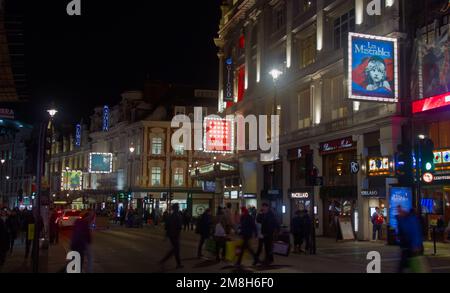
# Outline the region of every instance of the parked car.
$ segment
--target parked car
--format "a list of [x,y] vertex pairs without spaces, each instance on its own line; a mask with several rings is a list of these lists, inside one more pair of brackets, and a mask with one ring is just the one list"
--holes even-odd
[[73,227],[75,224],[76,220],[81,219],[81,211],[71,210],[66,210],[62,215],[62,216],[59,222],[61,228],[62,227]]

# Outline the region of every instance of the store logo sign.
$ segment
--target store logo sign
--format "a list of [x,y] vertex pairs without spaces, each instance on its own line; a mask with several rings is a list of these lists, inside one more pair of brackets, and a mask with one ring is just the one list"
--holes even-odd
[[291,196],[292,199],[306,199],[310,198],[310,194],[307,192],[300,192],[296,193],[292,193]]

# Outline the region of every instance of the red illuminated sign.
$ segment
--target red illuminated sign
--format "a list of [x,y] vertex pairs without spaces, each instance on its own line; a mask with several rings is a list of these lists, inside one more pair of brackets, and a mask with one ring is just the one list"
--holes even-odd
[[204,151],[210,153],[232,153],[234,149],[234,125],[232,120],[226,119],[209,118],[205,118],[204,125]]
[[415,114],[435,109],[450,105],[450,93],[446,93],[446,94],[439,95],[434,97],[424,99],[413,102],[413,113]]

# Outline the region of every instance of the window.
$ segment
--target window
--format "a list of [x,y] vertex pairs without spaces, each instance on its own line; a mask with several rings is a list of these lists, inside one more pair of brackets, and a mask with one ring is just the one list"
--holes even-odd
[[163,146],[162,138],[158,137],[154,137],[152,140],[152,154],[155,155],[160,155],[162,154],[162,150]]
[[310,88],[299,93],[298,98],[298,111],[299,115],[298,126],[299,129],[306,128],[311,126],[311,99]]
[[183,168],[175,168],[174,177],[174,185],[178,187],[179,186],[183,186],[184,184],[184,172]]
[[353,9],[334,20],[334,49],[338,49],[342,48],[346,44],[349,32],[353,32],[355,29],[355,10]]
[[346,117],[348,115],[348,111],[345,103],[346,99],[346,85],[344,82],[344,77],[345,76],[341,75],[331,79],[331,101],[333,106],[332,111],[332,119],[334,120]]
[[300,41],[300,55],[301,53],[300,60],[301,64],[300,64],[302,68],[307,66],[315,62],[316,54],[316,36],[312,35]]
[[176,145],[174,148],[174,151],[175,155],[179,156],[183,156],[184,154],[184,145],[182,144],[178,144],[180,145]]
[[174,114],[176,115],[174,116],[179,115],[185,115],[186,113],[186,107],[178,106],[176,106],[175,109]]
[[284,26],[285,22],[284,7],[280,6],[281,7],[275,8],[274,13],[274,32],[276,32],[280,30]]
[[156,186],[161,185],[161,168],[159,167],[152,167],[151,178],[152,186]]

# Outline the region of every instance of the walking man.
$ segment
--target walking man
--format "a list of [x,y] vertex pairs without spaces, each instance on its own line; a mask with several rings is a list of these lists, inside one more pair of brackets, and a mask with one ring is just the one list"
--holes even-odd
[[236,266],[240,267],[245,250],[249,251],[255,261],[257,260],[257,256],[251,247],[249,243],[253,236],[257,234],[256,225],[254,220],[252,216],[250,216],[249,211],[244,206],[241,210],[242,216],[241,214],[240,225],[241,229],[240,230],[240,234],[243,240],[243,245],[242,243],[240,254],[237,261]]
[[166,217],[165,227],[166,231],[166,235],[169,239],[171,243],[172,247],[166,255],[159,263],[161,266],[170,258],[174,255],[176,260],[177,265],[176,268],[179,269],[183,268],[180,257],[180,235],[182,228],[182,220],[181,216],[179,212],[179,205],[175,203],[172,207],[172,214]]
[[205,211],[200,218],[198,223],[199,227],[200,241],[199,243],[197,256],[200,258],[203,256],[202,253],[202,249],[205,241],[210,238],[212,221],[211,215],[211,211],[208,207]]

